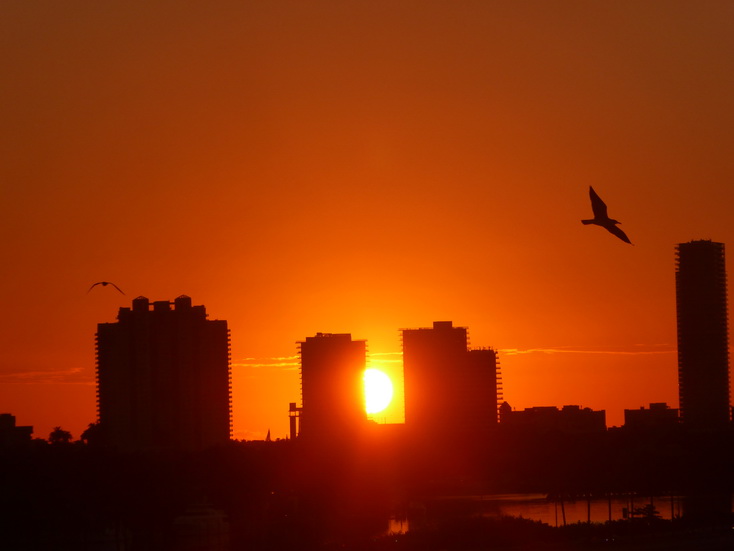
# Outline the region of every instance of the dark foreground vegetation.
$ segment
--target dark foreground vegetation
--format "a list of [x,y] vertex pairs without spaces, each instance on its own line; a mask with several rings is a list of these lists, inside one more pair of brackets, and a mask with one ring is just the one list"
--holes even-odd
[[[731,435],[659,435],[645,438],[622,434],[578,438],[556,435],[498,435],[489,446],[365,438],[347,445],[293,441],[233,442],[228,446],[196,452],[168,451],[120,452],[88,440],[72,443],[68,437],[32,441],[28,446],[0,449],[0,550],[157,551],[322,550],[413,551],[641,549],[734,549],[734,532],[731,528],[732,452]],[[653,512],[623,521],[553,527],[526,519],[487,517],[472,508],[432,506],[434,497],[485,492],[542,492],[558,498],[632,492],[644,496],[672,494],[689,497],[685,518],[663,521]],[[421,517],[412,519],[407,534],[387,534],[390,515],[411,515],[410,503],[427,504]]]

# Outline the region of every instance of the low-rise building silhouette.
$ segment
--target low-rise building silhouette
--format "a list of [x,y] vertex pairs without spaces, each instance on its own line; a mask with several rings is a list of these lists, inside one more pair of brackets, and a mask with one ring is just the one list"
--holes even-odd
[[31,440],[33,430],[33,426],[17,426],[15,416],[8,413],[0,414],[0,448],[14,448],[28,444]]
[[565,405],[561,409],[551,406],[532,407],[521,410],[513,410],[509,403],[505,402],[500,407],[500,424],[505,427],[547,432],[560,432],[572,434],[600,432],[606,431],[606,415],[605,410],[596,411],[589,408],[582,408],[577,405]]
[[130,450],[162,448],[183,449],[201,449],[228,442],[231,432],[229,331],[225,320],[208,320],[204,306],[193,306],[190,297],[181,296],[172,301],[157,301],[152,304],[144,296],[133,299],[132,308],[120,308],[117,323],[99,323],[97,335],[97,382],[99,423],[104,440],[111,445]]
[[633,430],[650,431],[669,429],[673,428],[679,425],[679,420],[678,409],[671,408],[665,403],[650,403],[649,408],[641,407],[638,409],[624,409],[624,428]]

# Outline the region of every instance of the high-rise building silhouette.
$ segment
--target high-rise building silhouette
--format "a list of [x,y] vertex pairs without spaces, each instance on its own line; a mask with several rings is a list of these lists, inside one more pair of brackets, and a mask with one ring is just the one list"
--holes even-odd
[[431,328],[403,329],[402,334],[405,392],[405,427],[413,435],[423,434],[438,438],[470,434],[477,437],[496,426],[498,417],[498,400],[501,394],[497,352],[490,348],[469,350],[468,345],[468,333],[465,327],[454,327],[451,321],[436,321]]
[[363,340],[353,341],[350,334],[317,333],[314,337],[308,337],[302,342],[298,342],[301,365],[301,379],[302,407],[300,413],[300,435],[306,439],[348,439],[363,427],[366,421],[363,378],[366,362],[366,342]]
[[157,301],[152,304],[144,296],[133,299],[132,308],[120,308],[117,323],[102,323],[97,326],[97,373],[98,415],[102,436],[109,444],[123,449],[138,450],[162,448],[173,449],[201,449],[228,442],[231,432],[229,331],[225,320],[208,320],[204,306],[193,306],[190,297],[181,296],[172,301]]
[[727,299],[727,288],[724,249],[724,244],[704,239],[680,244],[676,247],[676,289],[680,415],[684,426],[696,429],[713,429],[726,426],[730,418]]

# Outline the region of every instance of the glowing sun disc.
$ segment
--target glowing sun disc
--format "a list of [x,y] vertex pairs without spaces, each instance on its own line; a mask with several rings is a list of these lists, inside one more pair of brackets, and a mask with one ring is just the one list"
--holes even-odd
[[378,413],[386,408],[391,402],[393,395],[393,386],[389,377],[383,372],[373,368],[365,370],[363,379],[365,391],[365,409],[368,414]]

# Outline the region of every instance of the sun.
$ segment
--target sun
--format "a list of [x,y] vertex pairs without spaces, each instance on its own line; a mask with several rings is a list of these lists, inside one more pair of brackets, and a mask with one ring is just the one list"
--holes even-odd
[[390,403],[393,397],[393,386],[389,377],[384,372],[371,368],[365,370],[363,378],[364,382],[365,402],[365,409],[368,414],[378,413],[384,410]]

